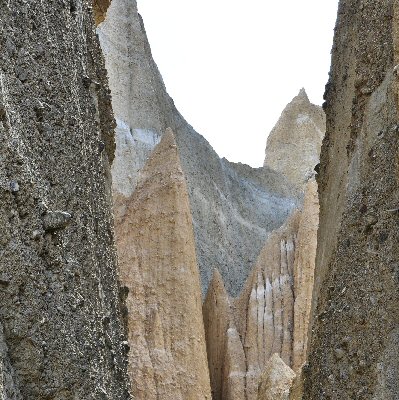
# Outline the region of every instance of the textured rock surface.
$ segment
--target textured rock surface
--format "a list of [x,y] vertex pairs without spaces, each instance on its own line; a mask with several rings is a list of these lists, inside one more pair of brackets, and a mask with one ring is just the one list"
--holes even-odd
[[0,319],[4,332],[0,340],[4,376],[4,355],[6,351],[5,372],[13,370],[15,379],[5,379],[7,398],[19,398],[10,394],[9,381],[14,383],[24,399],[128,399],[125,357],[121,343],[124,337],[120,315],[111,211],[109,162],[114,150],[112,113],[103,62],[94,29],[89,2],[50,2],[9,0],[0,2],[0,184]]
[[227,337],[225,341],[225,356],[223,368],[223,373],[222,400],[239,400],[246,399],[246,366],[244,349],[238,331],[233,327],[228,329],[227,333]]
[[96,25],[97,25],[104,21],[106,14],[108,8],[111,2],[111,0],[94,0],[93,3],[93,13]]
[[295,257],[293,269],[294,311],[293,336],[293,349],[291,367],[295,372],[300,369],[306,360],[309,323],[312,303],[312,295],[314,283],[314,275],[317,241],[317,233],[319,222],[319,205],[317,189],[317,183],[314,181],[309,181],[306,187],[304,203],[303,209],[301,213],[295,245]]
[[304,89],[301,90],[298,95],[287,106],[284,110],[279,120],[268,137],[264,165],[282,173],[288,178],[290,182],[301,188],[309,177],[314,176],[314,168],[319,162],[319,157],[321,144],[325,131],[325,115],[321,107],[314,105],[310,102]]
[[293,381],[296,375],[292,369],[287,366],[281,358],[277,354],[273,354],[267,363],[260,380],[257,400],[289,400],[290,389]]
[[15,372],[10,362],[8,354],[8,349],[5,340],[3,332],[3,328],[0,323],[0,396],[1,400],[22,400],[22,396],[19,390],[19,386],[16,380]]
[[222,400],[224,378],[223,373],[227,343],[227,333],[231,325],[231,307],[229,298],[224,286],[222,278],[218,270],[215,270],[203,306],[203,312],[204,326],[206,326],[206,340],[208,361],[213,400]]
[[394,68],[399,62],[398,1],[377,2],[369,0],[359,1],[340,1],[334,44],[330,80],[326,92],[327,132],[323,143],[319,181],[320,199],[320,221],[315,278],[314,308],[308,367],[304,369],[305,375],[304,399],[397,399],[399,395],[399,361],[397,355],[399,331],[399,268],[399,221],[398,204],[399,200],[398,169],[398,77]]
[[[258,386],[261,374],[271,356],[277,353],[287,365],[298,370],[306,358],[307,333],[311,306],[318,220],[318,210],[317,183],[312,179],[306,186],[304,203],[302,211],[296,211],[283,226],[271,234],[260,254],[256,264],[240,296],[230,302],[225,292],[220,277],[215,274],[204,304],[204,320],[207,339],[209,367],[211,378],[212,388],[216,399],[256,399],[258,395]],[[223,377],[223,385],[218,384],[220,373]]]
[[260,375],[270,357],[276,352],[287,365],[291,365],[293,344],[294,295],[293,288],[293,272],[295,252],[295,244],[299,221],[299,212],[296,212],[283,227],[272,233],[262,251],[241,295],[236,302],[236,311],[234,315],[236,322],[244,347],[247,367],[246,374],[246,392],[248,400],[257,398]]
[[129,341],[130,348],[129,359],[129,371],[132,382],[133,395],[138,399],[179,399],[184,400],[211,399],[206,353],[206,346],[201,307],[201,293],[198,267],[196,259],[193,229],[186,183],[180,164],[177,148],[172,131],[168,130],[143,169],[136,191],[127,201],[125,213],[116,226],[117,239],[122,283],[126,287],[127,297]]
[[178,112],[167,93],[158,70],[153,60],[141,19],[137,12],[136,0],[114,0],[108,10],[106,20],[97,28],[105,55],[112,93],[114,112],[117,120],[116,141],[117,146],[116,157],[113,167],[113,189],[116,214],[123,216],[125,200],[134,190],[140,175],[140,170],[167,127],[171,127],[175,133],[183,169],[187,180],[196,240],[196,247],[201,276],[202,288],[205,293],[212,276],[213,268],[217,268],[223,277],[228,292],[235,295],[239,292],[270,231],[281,226],[298,202],[295,191],[283,175],[267,168],[254,169],[220,159],[206,140],[192,129]]

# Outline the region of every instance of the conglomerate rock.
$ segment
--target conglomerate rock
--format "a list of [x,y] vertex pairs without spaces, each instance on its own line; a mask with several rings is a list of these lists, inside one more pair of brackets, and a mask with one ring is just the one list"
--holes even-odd
[[321,107],[310,103],[305,90],[301,89],[299,93],[286,107],[282,113],[280,118],[276,125],[268,136],[266,150],[264,165],[282,173],[293,184],[300,188],[302,188],[306,181],[314,175],[314,168],[319,162],[319,157],[321,144],[325,131],[325,115]]
[[308,364],[304,369],[304,399],[350,399],[393,400],[399,397],[399,360],[397,356],[399,345],[399,211],[399,180],[398,170],[399,148],[398,122],[399,6],[398,1],[347,0],[340,1],[333,48],[330,78],[326,92],[327,133],[322,146],[320,173],[318,178],[320,197],[320,224],[316,262],[314,300]]
[[120,304],[111,210],[110,165],[114,154],[113,119],[103,60],[96,36],[91,11],[92,3],[87,1],[33,1],[12,0],[0,2],[0,232],[0,322],[2,329],[0,336],[0,363],[2,371],[3,399],[129,399],[126,365],[127,358],[122,344],[125,334],[120,313]]
[[254,169],[219,158],[208,142],[191,127],[177,111],[172,100],[167,93],[160,74],[153,60],[142,21],[137,11],[136,0],[113,0],[107,12],[106,20],[97,28],[105,57],[112,95],[113,107],[117,122],[116,137],[116,156],[112,167],[115,213],[118,219],[125,211],[125,201],[133,192],[140,177],[140,171],[167,127],[171,127],[175,133],[183,171],[186,177],[193,219],[197,254],[201,277],[202,288],[205,293],[211,279],[214,267],[220,271],[229,294],[238,295],[269,233],[282,225],[288,216],[300,201],[297,191],[282,174],[267,168]]
[[116,226],[121,279],[127,293],[127,312],[129,347],[129,370],[134,398],[139,399],[180,400],[200,400],[211,399],[204,329],[201,308],[201,292],[198,267],[196,259],[192,221],[185,179],[180,164],[177,148],[172,131],[169,129],[151,156],[143,170],[135,192],[126,202],[126,212],[120,219]]

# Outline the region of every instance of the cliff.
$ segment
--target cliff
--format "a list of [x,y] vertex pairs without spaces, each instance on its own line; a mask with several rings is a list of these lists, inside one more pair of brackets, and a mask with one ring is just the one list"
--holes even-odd
[[351,0],[340,2],[334,41],[330,79],[326,89],[327,132],[322,147],[319,181],[320,203],[320,225],[318,240],[313,311],[312,334],[309,346],[309,364],[304,371],[304,399],[350,398],[355,399],[397,399],[399,391],[398,384],[399,362],[396,356],[399,342],[398,239],[398,133],[398,79],[397,75],[398,53],[398,3],[394,1],[377,2],[365,0],[360,3]]
[[295,189],[282,174],[267,168],[252,169],[220,159],[208,142],[189,125],[175,108],[173,101],[168,95],[159,72],[153,60],[141,18],[137,11],[136,1],[114,0],[109,7],[105,21],[99,26],[98,31],[106,62],[117,125],[116,134],[116,154],[112,169],[115,212],[117,219],[124,214],[125,199],[133,193],[140,175],[140,171],[167,127],[171,127],[175,133],[182,167],[186,178],[193,219],[196,249],[203,293],[207,290],[214,268],[220,271],[229,294],[238,295],[269,233],[282,225],[288,216],[300,201],[300,197]]
[[201,293],[198,266],[196,261],[194,237],[191,215],[185,179],[180,164],[177,148],[172,131],[168,130],[154,151],[143,169],[135,192],[126,202],[126,211],[116,227],[121,280],[127,294],[127,311],[129,347],[129,374],[132,381],[132,391],[135,399],[175,399],[188,400],[211,399],[201,306]]
[[113,118],[104,64],[95,33],[89,1],[53,2],[16,1],[0,2],[0,163],[0,382],[0,397],[4,399],[129,399],[125,352],[123,346],[125,332],[121,316],[111,209],[110,166],[114,154]]

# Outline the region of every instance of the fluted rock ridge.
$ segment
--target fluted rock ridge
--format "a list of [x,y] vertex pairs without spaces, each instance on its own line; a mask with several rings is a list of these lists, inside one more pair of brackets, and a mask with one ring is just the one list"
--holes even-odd
[[314,168],[319,163],[319,159],[321,144],[325,131],[325,116],[321,107],[311,103],[306,93],[305,89],[301,89],[299,93],[286,107],[276,125],[268,136],[266,148],[264,165],[278,171],[288,178],[288,180],[299,188],[302,188],[308,179],[314,175]]
[[[262,373],[273,354],[277,354],[288,367],[298,371],[306,359],[308,327],[311,307],[318,224],[318,199],[316,182],[312,180],[306,184],[304,205],[302,210],[297,210],[282,227],[272,233],[264,246],[240,296],[230,300],[223,291],[219,276],[215,275],[204,305],[204,317],[208,348],[209,367],[211,376],[219,376],[219,371],[223,371],[224,384],[220,395],[220,385],[215,380],[211,380],[213,393],[217,393],[216,399],[240,399],[257,400],[258,388]],[[233,385],[235,389],[230,389],[228,385]]]
[[127,293],[127,314],[129,346],[129,372],[132,382],[133,395],[138,399],[163,399],[200,400],[211,399],[206,353],[205,336],[201,308],[201,293],[198,267],[196,259],[193,228],[186,184],[173,134],[170,128],[163,136],[162,140],[151,156],[143,170],[135,192],[127,201],[124,216],[118,221],[116,228],[121,279]]

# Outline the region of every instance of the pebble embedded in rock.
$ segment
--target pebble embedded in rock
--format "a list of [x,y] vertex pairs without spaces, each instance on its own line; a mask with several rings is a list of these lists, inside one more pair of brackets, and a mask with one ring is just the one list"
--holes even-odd
[[17,193],[19,190],[19,186],[18,182],[14,181],[11,181],[10,184],[10,191],[13,193]]
[[45,214],[43,218],[43,227],[45,231],[53,231],[61,229],[64,229],[69,223],[72,217],[70,213],[61,211],[56,211],[52,212],[50,211]]
[[338,348],[336,349],[335,349],[334,353],[336,358],[339,360],[343,358],[345,354],[345,351],[339,348]]

